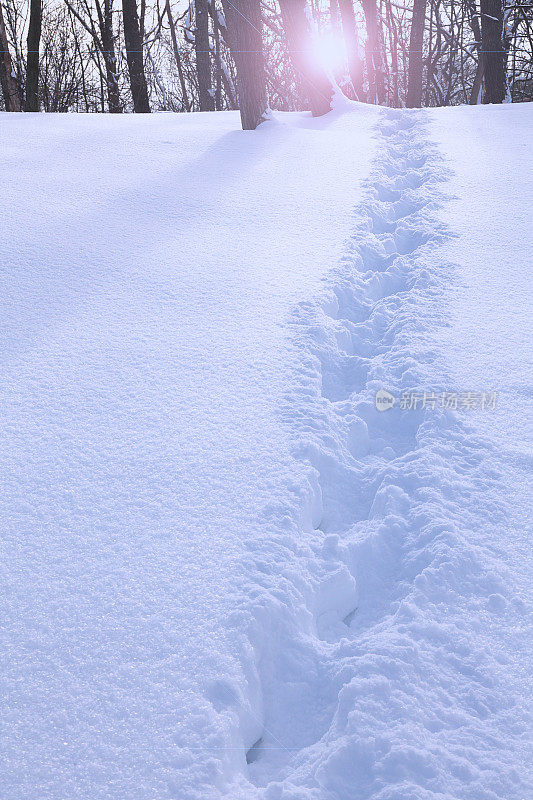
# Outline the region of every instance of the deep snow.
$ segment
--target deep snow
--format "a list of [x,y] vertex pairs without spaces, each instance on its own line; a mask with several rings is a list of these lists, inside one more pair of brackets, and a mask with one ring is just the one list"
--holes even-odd
[[[532,795],[529,684],[531,673],[529,507],[530,297],[532,183],[528,134],[533,118],[531,106],[398,112],[347,104],[321,121],[281,114],[251,135],[239,132],[237,114],[134,117],[0,115],[2,150],[2,481],[2,727],[0,795],[13,800],[164,800],[496,800],[524,800]],[[464,392],[500,392],[494,409],[465,411]],[[402,393],[435,393],[425,409],[401,409]],[[383,388],[397,397],[393,409],[377,412],[374,395]],[[439,408],[442,393],[459,395],[458,411]]]

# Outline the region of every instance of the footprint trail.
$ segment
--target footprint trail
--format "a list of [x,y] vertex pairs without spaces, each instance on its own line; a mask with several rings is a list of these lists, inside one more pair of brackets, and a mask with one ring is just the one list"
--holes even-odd
[[[499,721],[503,714],[522,714],[505,700],[505,676],[493,653],[490,596],[508,595],[488,533],[504,525],[506,512],[497,499],[498,474],[487,442],[473,438],[460,414],[429,400],[411,409],[398,401],[403,393],[440,393],[453,389],[438,354],[431,349],[428,333],[443,323],[442,286],[453,277],[453,266],[439,258],[439,245],[452,235],[434,216],[444,203],[447,172],[436,149],[427,138],[424,112],[383,111],[378,126],[380,146],[365,202],[354,213],[354,231],[341,262],[330,276],[321,299],[298,307],[292,325],[302,364],[297,389],[287,400],[284,416],[295,436],[298,459],[310,468],[307,518],[314,528],[314,560],[306,565],[314,577],[302,611],[300,629],[282,633],[276,652],[260,666],[264,724],[259,748],[254,745],[248,759],[249,780],[263,800],[380,800],[460,797],[468,783],[470,799],[496,800],[503,785],[509,799],[520,798],[512,768],[486,762],[483,744],[489,736],[509,752],[516,743],[501,740]],[[376,408],[376,392],[388,390],[397,400],[387,412]],[[470,498],[483,491],[491,519],[478,514]]]

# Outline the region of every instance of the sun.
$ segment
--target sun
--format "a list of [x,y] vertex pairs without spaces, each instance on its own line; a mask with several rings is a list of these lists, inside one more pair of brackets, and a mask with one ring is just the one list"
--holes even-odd
[[313,39],[313,46],[312,50],[314,60],[329,74],[334,74],[340,70],[345,62],[346,54],[344,41],[342,37],[332,32],[316,35]]

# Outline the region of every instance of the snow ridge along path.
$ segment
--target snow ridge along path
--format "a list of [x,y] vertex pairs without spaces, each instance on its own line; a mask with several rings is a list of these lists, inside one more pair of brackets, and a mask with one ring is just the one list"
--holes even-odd
[[[249,779],[263,800],[501,800],[519,800],[530,795],[526,734],[531,716],[522,702],[521,643],[527,641],[525,603],[514,591],[504,564],[504,533],[509,514],[501,489],[504,477],[488,442],[475,435],[461,412],[442,408],[430,396],[465,388],[452,386],[442,357],[429,346],[436,327],[446,325],[442,288],[453,279],[453,266],[439,260],[439,245],[453,235],[434,215],[446,202],[445,183],[449,175],[440,154],[428,139],[425,112],[383,112],[377,127],[381,142],[366,201],[355,212],[356,227],[345,257],[330,278],[322,300],[300,304],[293,321],[294,339],[301,353],[301,369],[284,409],[285,422],[292,428],[299,460],[310,466],[307,511],[300,520],[285,520],[287,530],[303,527],[313,555],[303,555],[309,580],[292,580],[301,589],[299,626],[283,625],[284,610],[271,603],[269,614],[270,637],[258,660],[265,723],[248,753]],[[403,392],[429,395],[424,408],[401,408],[397,400]],[[397,398],[394,408],[378,412],[374,396],[384,388]],[[232,789],[227,797],[249,798],[256,793],[249,786]],[[284,520],[282,508],[269,510],[281,527]]]

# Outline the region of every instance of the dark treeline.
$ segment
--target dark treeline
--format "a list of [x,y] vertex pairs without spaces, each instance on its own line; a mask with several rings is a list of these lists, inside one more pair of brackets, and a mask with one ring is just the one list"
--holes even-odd
[[438,106],[471,103],[533,100],[533,5],[521,0],[373,0],[195,0],[190,3],[173,0],[0,0],[0,107],[7,111],[92,112],[206,111],[241,108],[244,127],[255,128],[269,106],[281,110],[310,109],[316,116],[328,110],[335,82],[352,99],[398,107]]

